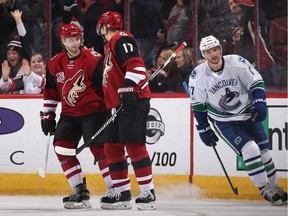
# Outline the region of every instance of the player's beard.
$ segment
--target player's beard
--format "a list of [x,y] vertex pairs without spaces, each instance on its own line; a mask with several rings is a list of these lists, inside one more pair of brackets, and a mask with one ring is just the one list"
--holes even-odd
[[80,48],[77,46],[73,46],[69,48],[67,46],[66,48],[67,52],[70,57],[74,57],[78,56],[80,52]]
[[210,58],[209,63],[216,66],[218,63],[219,65],[220,59],[221,61],[221,56],[217,56],[219,57],[211,59]]
[[215,71],[219,70],[222,66],[222,61],[221,63],[222,55],[220,55],[216,58],[215,58],[208,60],[208,63],[210,67],[213,71]]

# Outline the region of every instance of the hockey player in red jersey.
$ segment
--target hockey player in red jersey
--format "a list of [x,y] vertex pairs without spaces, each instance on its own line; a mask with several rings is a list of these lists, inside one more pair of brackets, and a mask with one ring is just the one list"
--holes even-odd
[[132,34],[126,31],[122,31],[122,18],[119,13],[108,11],[99,18],[97,28],[97,33],[102,36],[105,42],[105,52],[103,79],[102,83],[105,103],[110,112],[108,112],[108,119],[121,104],[123,108],[111,124],[106,127],[105,136],[110,137],[105,144],[105,153],[107,156],[110,173],[113,183],[114,193],[101,198],[102,203],[101,208],[106,209],[131,209],[130,179],[128,177],[128,165],[125,154],[125,148],[130,158],[138,184],[141,190],[141,194],[136,200],[136,205],[139,210],[151,210],[156,209],[155,202],[154,184],[153,183],[151,161],[146,146],[146,124],[150,106],[150,91],[148,85],[139,92],[137,91],[147,78],[143,60],[139,52],[135,39]]
[[[55,134],[54,141],[54,147],[58,146],[66,148],[76,149],[82,135],[86,143],[102,125],[105,121],[107,113],[103,98],[102,84],[103,66],[103,56],[96,52],[85,48],[81,46],[81,32],[77,25],[73,24],[64,24],[60,31],[61,42],[66,49],[58,54],[49,61],[46,71],[46,84],[44,90],[44,107],[40,114],[42,129],[45,135],[51,134]],[[61,155],[56,153],[64,173],[69,183],[73,190],[71,195],[63,198],[64,207],[69,209],[84,208],[91,208],[89,193],[86,186],[85,180],[82,176],[82,171],[80,163],[76,156],[69,156]],[[93,140],[90,146],[90,150],[98,164],[106,184],[107,188],[112,187],[112,182],[110,176],[106,158],[104,152],[104,139],[101,134]],[[62,105],[61,115],[56,128],[55,113],[58,102]]]

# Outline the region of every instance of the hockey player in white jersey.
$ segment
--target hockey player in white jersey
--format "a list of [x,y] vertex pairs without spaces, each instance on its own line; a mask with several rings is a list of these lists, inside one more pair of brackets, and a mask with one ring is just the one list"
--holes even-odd
[[[249,176],[254,185],[260,190],[260,194],[273,205],[278,205],[287,204],[287,194],[278,184],[278,178],[272,158],[268,150],[269,146],[268,139],[263,126],[262,122],[266,117],[266,97],[265,86],[262,77],[258,72],[247,60],[240,56],[236,55],[230,55],[222,56],[222,48],[218,39],[211,35],[201,39],[200,46],[200,50],[206,61],[195,68],[190,75],[189,82],[190,100],[194,116],[198,123],[197,127],[201,140],[208,146],[216,145],[219,136],[225,140],[228,144],[238,155],[242,156]],[[208,123],[208,118],[218,133],[218,137]]]

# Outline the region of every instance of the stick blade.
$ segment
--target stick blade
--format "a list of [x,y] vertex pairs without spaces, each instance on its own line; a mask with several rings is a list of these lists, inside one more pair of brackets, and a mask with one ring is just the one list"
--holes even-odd
[[38,166],[37,172],[40,177],[45,178],[46,177],[46,173],[43,168],[39,167]]
[[233,191],[235,195],[238,195],[238,191],[237,187],[232,189],[234,190]]

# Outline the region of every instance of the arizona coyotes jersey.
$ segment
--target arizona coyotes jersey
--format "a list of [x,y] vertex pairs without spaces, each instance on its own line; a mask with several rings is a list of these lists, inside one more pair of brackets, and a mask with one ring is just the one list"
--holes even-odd
[[[257,29],[255,22],[247,18],[243,19],[237,21],[234,28],[232,32],[232,49],[233,53],[240,55],[247,59],[250,63],[254,64],[256,60],[255,59],[256,54],[255,37],[256,37],[255,33]],[[264,26],[260,24],[259,29],[259,36],[258,36],[260,57],[259,62],[259,69],[261,70],[267,67],[269,67],[275,64],[275,62],[270,52],[272,50],[269,46],[269,39],[267,33],[267,31]],[[247,11],[245,13],[250,15],[253,16],[254,11],[254,7],[247,7]]]
[[103,70],[103,56],[96,52],[85,48],[81,48],[79,56],[69,60],[66,51],[64,51],[58,54],[49,61],[46,73],[46,83],[44,91],[44,107],[43,112],[55,111],[58,102],[61,102],[62,108],[61,114],[73,116],[80,116],[96,112],[100,112],[106,109],[103,99],[103,93],[101,85]]
[[[137,44],[135,39],[131,33],[124,31],[119,31],[105,44],[105,55],[104,64],[103,81],[102,83],[105,103],[107,108],[111,109],[119,105],[119,97],[117,92],[119,88],[123,83],[125,77],[134,81],[133,77],[137,77],[137,81],[140,77],[140,82],[137,83],[136,89],[139,89],[147,79],[146,71],[143,60],[139,52]],[[150,90],[148,85],[136,95],[139,98],[150,98]]]
[[192,105],[192,109],[201,112],[208,112],[209,117],[217,121],[246,120],[250,118],[250,110],[252,103],[252,99],[251,92],[255,89],[259,88],[264,90],[264,83],[261,76],[249,62],[241,56],[235,55],[227,55],[223,57],[224,66],[222,70],[217,72],[212,71],[207,62],[205,62],[197,66],[192,72],[189,78],[189,83],[190,101]]

